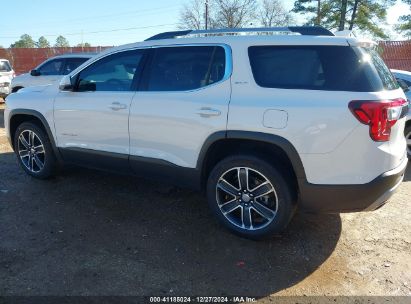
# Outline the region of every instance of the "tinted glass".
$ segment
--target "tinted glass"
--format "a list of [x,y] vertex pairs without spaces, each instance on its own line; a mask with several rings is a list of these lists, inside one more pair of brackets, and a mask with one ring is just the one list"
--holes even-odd
[[9,72],[11,71],[11,67],[7,61],[0,61],[0,72]]
[[89,59],[87,58],[70,58],[65,60],[65,65],[62,71],[63,76],[64,75],[68,75],[69,74],[79,66],[83,63]]
[[223,79],[225,72],[225,53],[224,48],[211,46],[192,46],[187,47],[173,47],[159,48],[155,50],[148,77],[148,91],[183,91],[197,89],[217,82]]
[[411,81],[405,79],[396,74],[394,74],[394,78],[395,76],[398,81],[402,81],[409,86],[411,86]]
[[64,63],[64,60],[62,59],[55,59],[57,60],[52,60],[42,65],[38,70],[41,74],[42,75],[46,76],[51,75],[60,75],[63,63]]
[[256,83],[262,87],[292,89],[326,90],[335,91],[355,91],[370,92],[396,88],[390,84],[389,75],[384,73],[384,66],[382,60],[378,56],[373,53],[366,53],[363,49],[343,46],[256,46],[249,48],[249,54],[251,66]]
[[143,55],[143,51],[127,51],[108,56],[98,61],[80,72],[78,79],[78,91],[130,91],[135,74]]
[[399,89],[399,85],[397,82],[395,78],[384,62],[375,50],[371,49],[367,49],[363,48],[362,50],[364,54],[363,55],[364,58],[370,57],[370,67],[374,69],[378,74],[381,81],[383,85],[384,89],[389,90]]

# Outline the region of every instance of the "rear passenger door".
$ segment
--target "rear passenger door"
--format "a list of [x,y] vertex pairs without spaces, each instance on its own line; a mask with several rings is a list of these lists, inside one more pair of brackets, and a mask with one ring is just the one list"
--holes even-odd
[[[206,139],[215,131],[226,131],[227,115],[231,90],[230,80],[231,72],[231,51],[228,46],[218,45],[194,45],[190,46],[155,47],[151,51],[150,58],[145,68],[139,90],[134,97],[130,112],[130,143],[131,165],[136,164],[132,160],[156,159],[182,167],[195,168],[200,151]],[[142,167],[135,167],[137,171]]]

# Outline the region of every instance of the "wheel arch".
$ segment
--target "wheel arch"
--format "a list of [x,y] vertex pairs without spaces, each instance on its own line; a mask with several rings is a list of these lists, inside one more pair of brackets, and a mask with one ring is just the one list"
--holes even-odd
[[37,124],[41,128],[45,131],[51,143],[54,152],[57,158],[60,160],[60,156],[53,134],[49,125],[47,121],[43,115],[39,112],[35,110],[23,109],[15,109],[11,111],[9,117],[9,129],[10,131],[11,145],[14,150],[14,141],[15,133],[19,125],[25,122],[33,122]]
[[24,88],[23,86],[19,85],[16,86],[12,88],[12,93],[15,93]]
[[196,168],[201,172],[201,187],[204,188],[207,178],[213,167],[216,163],[228,155],[232,155],[237,153],[234,149],[239,148],[238,154],[251,153],[261,156],[270,162],[276,162],[285,169],[290,166],[293,171],[283,170],[293,182],[295,187],[299,188],[299,183],[306,180],[305,171],[300,157],[293,145],[289,141],[282,137],[277,135],[258,132],[246,131],[223,131],[217,132],[208,137],[200,153]]

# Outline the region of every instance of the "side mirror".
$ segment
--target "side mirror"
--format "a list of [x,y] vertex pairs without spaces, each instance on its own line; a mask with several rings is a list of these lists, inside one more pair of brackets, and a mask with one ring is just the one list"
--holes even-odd
[[95,92],[96,90],[96,83],[92,82],[86,82],[84,83],[80,83],[78,90],[81,92]]
[[38,70],[34,69],[33,70],[32,69],[30,73],[31,75],[32,76],[40,76],[41,74]]
[[397,81],[399,85],[404,92],[408,92],[410,89],[408,85],[401,79],[397,79]]
[[64,76],[60,82],[59,87],[60,91],[73,91],[74,87],[74,85],[72,83],[71,77],[67,76]]

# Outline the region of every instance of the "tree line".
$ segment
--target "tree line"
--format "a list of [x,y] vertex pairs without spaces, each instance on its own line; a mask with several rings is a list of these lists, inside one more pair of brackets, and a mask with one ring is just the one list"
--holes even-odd
[[[284,6],[282,0],[190,0],[183,7],[180,13],[180,28],[201,29],[210,28],[237,28],[255,26],[262,26],[266,27],[296,25],[294,14],[304,15],[306,21],[305,25],[316,25],[323,26],[331,30],[354,30],[371,35],[375,38],[385,39],[389,38],[383,25],[386,25],[387,9],[398,0],[295,0],[292,10],[287,11]],[[399,18],[399,24],[393,28],[405,36],[411,39],[411,14]],[[411,0],[403,0],[404,3],[411,5]]]
[[[26,34],[24,34],[20,37],[21,38],[9,46],[11,47],[9,48],[48,48],[52,47],[52,46],[48,40],[43,36],[41,36],[36,42],[30,35]],[[70,47],[70,43],[69,42],[65,37],[60,35],[56,39],[54,44],[53,47]],[[75,46],[78,47],[91,47],[90,43],[85,42],[87,43],[81,43]]]
[[[320,25],[332,30],[354,30],[371,35],[375,38],[385,39],[389,38],[384,28],[386,24],[387,9],[400,0],[295,0],[292,10],[288,11],[283,4],[283,0],[189,0],[183,6],[180,12],[180,19],[179,28],[184,29],[227,28],[287,26],[296,24],[295,14],[303,15],[306,20],[305,25]],[[29,34],[25,34],[9,47],[14,48],[45,48],[52,47],[51,43],[42,35],[36,42]],[[394,29],[411,40],[411,15],[402,15]],[[53,47],[70,47],[70,43],[65,37],[60,35],[56,39]],[[76,47],[91,47],[87,42],[76,45]],[[411,0],[401,0],[405,3],[411,7]]]

